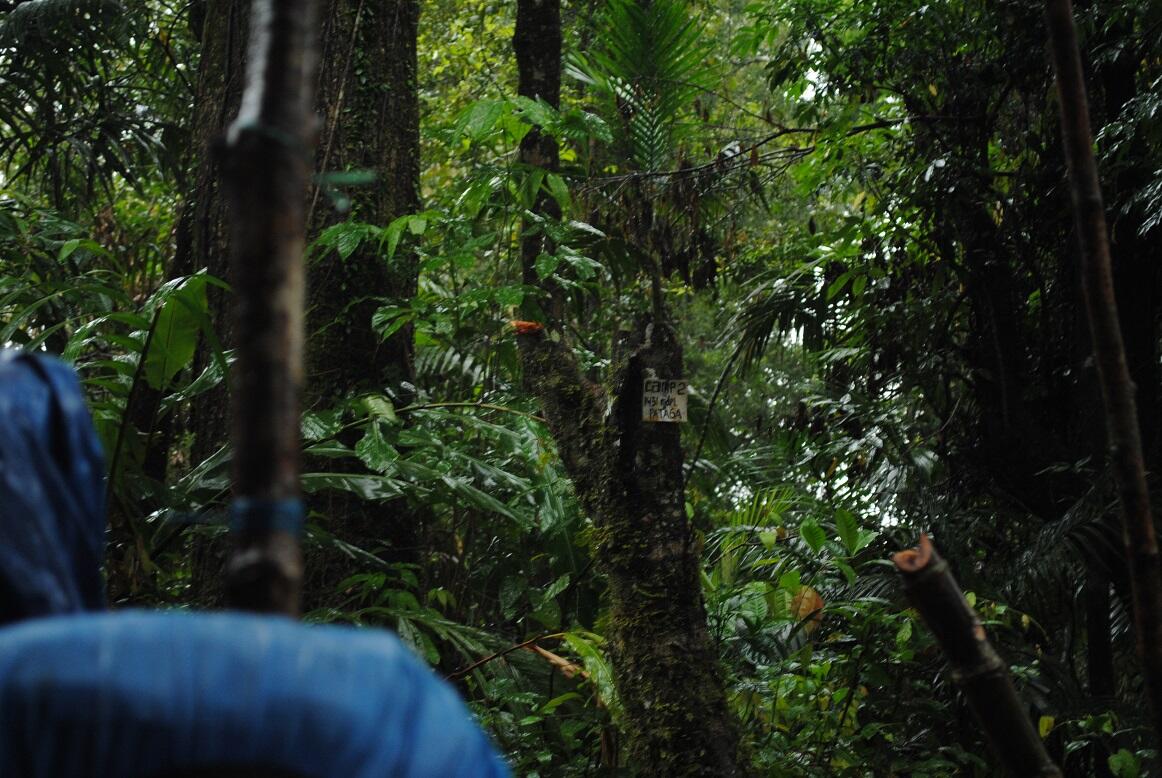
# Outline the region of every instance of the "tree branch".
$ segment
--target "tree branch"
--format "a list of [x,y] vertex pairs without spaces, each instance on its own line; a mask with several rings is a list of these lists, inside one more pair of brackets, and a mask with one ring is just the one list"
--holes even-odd
[[1063,141],[1070,175],[1071,191],[1082,264],[1082,283],[1106,414],[1107,433],[1122,511],[1125,554],[1131,576],[1138,651],[1141,658],[1158,741],[1162,744],[1162,573],[1143,460],[1134,385],[1128,369],[1114,293],[1107,228],[1096,164],[1083,72],[1070,0],[1046,0],[1046,11],[1059,91]]
[[898,552],[892,557],[904,581],[905,593],[936,638],[951,666],[953,678],[962,690],[997,755],[1013,775],[1025,777],[1060,778],[1061,772],[1050,759],[1041,740],[1012,684],[1007,666],[991,645],[977,616],[969,606],[945,562],[936,552],[926,535],[921,535],[918,548]]

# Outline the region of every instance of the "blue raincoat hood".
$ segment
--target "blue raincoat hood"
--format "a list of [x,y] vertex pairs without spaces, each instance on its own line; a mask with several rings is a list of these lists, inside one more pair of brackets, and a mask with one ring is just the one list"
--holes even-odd
[[104,464],[93,425],[83,401],[79,383],[71,368],[47,356],[0,350],[0,625],[31,617],[98,609],[104,606],[104,588],[100,570],[104,549]]

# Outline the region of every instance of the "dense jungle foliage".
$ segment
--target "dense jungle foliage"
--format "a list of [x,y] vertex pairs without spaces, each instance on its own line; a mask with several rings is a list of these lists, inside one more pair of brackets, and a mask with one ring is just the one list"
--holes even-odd
[[[305,619],[391,628],[457,687],[520,776],[657,775],[665,759],[639,730],[650,693],[677,695],[688,724],[724,727],[755,774],[778,776],[989,776],[1000,770],[928,630],[905,600],[889,556],[929,532],[986,625],[1048,750],[1067,776],[1158,776],[1156,746],[1134,641],[1130,586],[1081,291],[1076,243],[1042,5],[1012,0],[561,0],[555,95],[529,74],[552,81],[552,35],[518,36],[518,13],[558,6],[549,0],[325,0],[319,142],[310,201],[303,490],[307,498]],[[222,412],[235,335],[227,317],[230,283],[213,148],[237,107],[247,3],[243,0],[12,0],[0,3],[0,343],[61,354],[82,376],[109,466],[107,587],[116,606],[213,607],[219,604],[231,456]],[[1075,8],[1110,229],[1120,315],[1149,471],[1162,464],[1158,246],[1162,221],[1162,5],[1084,1]],[[632,382],[644,324],[673,333],[680,379],[688,381],[688,418],[625,462],[595,461],[585,414]],[[698,560],[690,594],[664,585],[623,546],[600,485],[630,468],[649,492],[650,467],[678,476],[668,498]],[[641,602],[687,598],[705,612],[711,657],[663,646],[677,628]],[[541,362],[511,321],[546,324]],[[560,391],[552,370],[576,362],[577,392]],[[703,681],[674,683],[682,661],[710,667]]]

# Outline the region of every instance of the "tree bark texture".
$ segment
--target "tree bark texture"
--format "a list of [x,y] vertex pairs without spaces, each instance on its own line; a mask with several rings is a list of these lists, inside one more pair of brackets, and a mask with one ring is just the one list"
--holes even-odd
[[[314,168],[321,174],[361,171],[375,174],[371,185],[344,188],[351,211],[341,213],[324,185],[315,187],[309,199],[309,228],[312,235],[349,218],[381,226],[419,209],[419,113],[417,73],[418,0],[328,0],[323,25],[318,101],[322,127]],[[314,257],[308,267],[308,295],[305,405],[324,408],[360,393],[389,391],[397,405],[410,403],[415,394],[414,331],[410,324],[383,340],[371,327],[372,314],[385,302],[406,303],[418,290],[418,266],[415,254],[402,245],[388,262],[372,242],[343,259],[334,251]],[[402,499],[373,504],[346,493],[333,492],[311,498],[311,508],[324,516],[330,533],[373,553],[384,543],[390,560],[417,562],[424,519]],[[304,596],[307,608],[324,600],[351,571],[348,556],[323,549],[311,556]]]
[[[172,276],[187,275],[204,268],[212,275],[230,282],[227,206],[221,187],[220,157],[212,151],[221,141],[223,130],[237,113],[242,93],[250,0],[197,0],[191,6],[192,26],[201,43],[190,145],[192,183],[182,205]],[[202,462],[225,443],[229,434],[229,400],[226,381],[192,400],[188,428],[193,434],[192,461]],[[226,349],[234,347],[234,324],[229,312],[230,295],[213,285],[207,288],[210,318],[214,323],[219,340]],[[198,374],[212,363],[208,344],[202,343],[195,357],[194,369]]]
[[1010,773],[1019,778],[1060,778],[1061,772],[1050,760],[1043,743],[1012,683],[1007,666],[988,641],[984,628],[964,597],[945,562],[937,553],[926,536],[921,536],[919,547],[894,554],[893,559],[904,580],[905,593],[935,636],[951,666],[954,679],[963,691],[997,755]]
[[[559,0],[518,0],[513,46],[519,72],[518,95],[534,100],[541,100],[558,109],[560,100],[562,35]],[[556,320],[562,316],[564,303],[561,291],[555,284],[540,282],[535,267],[538,256],[548,248],[543,235],[525,237],[521,242],[522,282],[527,285],[543,287],[548,294],[548,309],[540,312],[545,320]],[[534,126],[522,139],[520,145],[520,160],[523,165],[553,171],[559,169],[559,151],[556,139]],[[551,218],[559,218],[560,210],[555,200],[543,189],[536,194],[534,210]]]
[[671,423],[651,423],[641,421],[643,380],[649,377],[670,378],[682,376],[682,350],[669,324],[643,319],[609,393],[583,378],[569,349],[537,330],[518,336],[527,389],[538,398],[579,499],[595,524],[596,556],[609,581],[610,649],[619,696],[622,702],[630,763],[647,776],[734,776],[748,773],[728,706],[717,652],[710,637],[700,585],[699,545],[686,516],[679,425]]
[[314,0],[253,0],[246,85],[239,114],[227,133],[222,162],[223,181],[230,208],[238,358],[233,375],[232,431],[235,503],[264,516],[262,521],[250,521],[246,514],[236,532],[236,549],[227,570],[227,597],[234,605],[297,616],[302,566],[295,530],[269,518],[299,500],[299,393],[302,381],[303,256],[305,244],[305,196],[310,175],[310,150],[314,137],[313,88],[317,49]]
[[[349,217],[381,226],[419,209],[419,111],[416,75],[416,48],[419,7],[417,0],[329,0],[323,24],[318,106],[323,122],[315,169],[321,173],[367,171],[376,174],[372,185],[350,189],[351,214],[338,213],[327,192],[317,186],[311,195],[309,228],[312,234]],[[387,263],[373,246],[362,247],[344,260],[334,252],[314,258],[308,270],[308,299],[307,404],[325,406],[360,390],[381,390],[386,386],[399,393],[401,383],[414,383],[414,340],[412,327],[403,328],[384,342],[371,328],[371,317],[385,298],[404,302],[416,294],[418,273],[415,255],[402,249]]]
[[1046,0],[1046,10],[1059,92],[1063,139],[1068,164],[1082,266],[1082,284],[1092,336],[1096,365],[1106,410],[1107,433],[1123,516],[1125,552],[1131,575],[1137,641],[1157,736],[1162,744],[1162,574],[1146,479],[1133,383],[1128,369],[1115,298],[1105,214],[1093,151],[1093,141],[1079,48],[1069,0]]

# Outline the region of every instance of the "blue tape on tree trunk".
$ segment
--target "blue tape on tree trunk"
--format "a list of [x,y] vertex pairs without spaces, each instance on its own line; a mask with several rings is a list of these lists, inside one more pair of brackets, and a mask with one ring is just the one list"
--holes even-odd
[[268,500],[242,497],[234,499],[231,505],[231,530],[237,532],[258,532],[281,531],[297,535],[302,534],[305,518],[305,511],[302,501],[298,499]]

